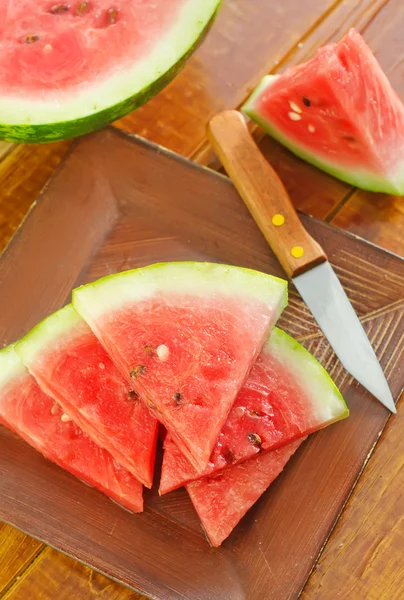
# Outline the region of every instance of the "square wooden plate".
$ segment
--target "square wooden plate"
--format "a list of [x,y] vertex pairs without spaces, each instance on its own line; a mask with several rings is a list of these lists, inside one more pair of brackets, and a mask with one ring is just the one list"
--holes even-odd
[[[158,600],[280,600],[297,597],[388,418],[388,412],[343,370],[297,293],[291,289],[289,306],[280,324],[314,353],[340,385],[351,410],[351,418],[312,436],[220,549],[209,548],[184,489],[159,499],[155,491],[146,493],[146,509],[143,515],[132,515],[50,463],[8,431],[0,426],[0,518],[117,580]],[[127,137],[110,129],[79,141],[41,195],[0,260],[0,340],[3,345],[17,339],[42,318],[69,301],[71,288],[111,273],[154,262],[185,259],[207,260],[251,267],[282,276],[282,271],[230,182],[225,177],[191,163],[139,139]],[[399,258],[305,216],[304,223],[325,249],[366,328],[389,379],[395,398],[403,385],[404,305],[404,263]]]

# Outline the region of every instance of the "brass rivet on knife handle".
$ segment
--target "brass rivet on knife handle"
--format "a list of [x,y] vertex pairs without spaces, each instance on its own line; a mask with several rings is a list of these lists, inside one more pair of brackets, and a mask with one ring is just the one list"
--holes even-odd
[[320,246],[308,233],[303,226],[287,193],[279,177],[261,153],[249,132],[244,117],[238,111],[230,110],[219,114],[212,118],[208,126],[208,137],[214,149],[257,224],[289,277],[293,277],[326,260],[326,255]]

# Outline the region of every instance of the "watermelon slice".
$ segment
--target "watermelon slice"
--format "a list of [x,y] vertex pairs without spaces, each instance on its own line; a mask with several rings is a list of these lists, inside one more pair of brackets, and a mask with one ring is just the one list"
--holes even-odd
[[203,478],[188,484],[186,488],[209,541],[215,547],[220,546],[247,512],[282,471],[290,458],[304,440],[300,439],[274,451],[254,457],[243,463],[229,468],[216,475]]
[[64,411],[100,446],[105,449],[124,467],[148,487],[152,487],[158,424],[118,370],[103,347],[85,322],[69,304],[39,324],[22,340],[15,347],[16,351],[44,391],[62,406]]
[[143,511],[142,487],[139,481],[115,461],[109,453],[98,446],[72,421],[68,419],[59,405],[42,391],[14,351],[14,347],[10,346],[0,351],[0,422],[15,432],[30,445],[50,460],[88,484],[95,487],[123,506],[134,512]]
[[338,178],[367,190],[404,195],[404,107],[372,53],[358,32],[352,29],[338,44],[332,44],[322,48],[316,56],[306,63],[289,69],[281,75],[266,76],[242,109],[275,138],[297,155]]
[[271,329],[287,302],[287,285],[285,281],[247,269],[206,263],[167,263],[144,268],[108,277],[73,291],[74,307],[88,323],[114,360],[153,413],[165,426],[188,459],[199,472],[205,469],[214,446],[238,392],[245,380]]
[[[269,338],[251,371],[248,379],[240,391],[216,444],[209,462],[202,475],[211,475],[223,469],[241,462],[259,453],[267,452],[313,432],[348,416],[349,411],[339,391],[319,362],[294,339],[278,328],[274,328]],[[202,476],[200,475],[183,455],[170,436],[166,436],[165,447],[159,493],[164,494]]]
[[9,140],[38,142],[74,137],[102,126],[128,113],[147,101],[170,81],[202,40],[219,8],[221,0],[95,0],[60,3],[49,0],[17,0],[1,3],[0,38],[0,137]]

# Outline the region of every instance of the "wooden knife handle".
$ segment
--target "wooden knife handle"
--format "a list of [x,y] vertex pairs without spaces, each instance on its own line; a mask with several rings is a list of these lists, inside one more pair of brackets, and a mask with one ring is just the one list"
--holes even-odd
[[214,149],[257,224],[289,277],[293,277],[326,260],[326,255],[318,243],[308,234],[300,220],[284,186],[276,173],[261,153],[249,132],[244,117],[238,111],[230,110],[214,116],[208,126],[208,137]]

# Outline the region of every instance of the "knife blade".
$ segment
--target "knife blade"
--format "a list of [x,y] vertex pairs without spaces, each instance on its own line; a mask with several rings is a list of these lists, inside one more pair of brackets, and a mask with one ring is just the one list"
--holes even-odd
[[244,116],[237,111],[231,110],[219,114],[212,118],[208,126],[208,137],[212,146],[260,229],[289,277],[293,282],[337,356],[347,371],[392,413],[396,412],[393,398],[383,371],[364,329],[322,248],[306,231],[280,179],[258,148],[249,132]]

